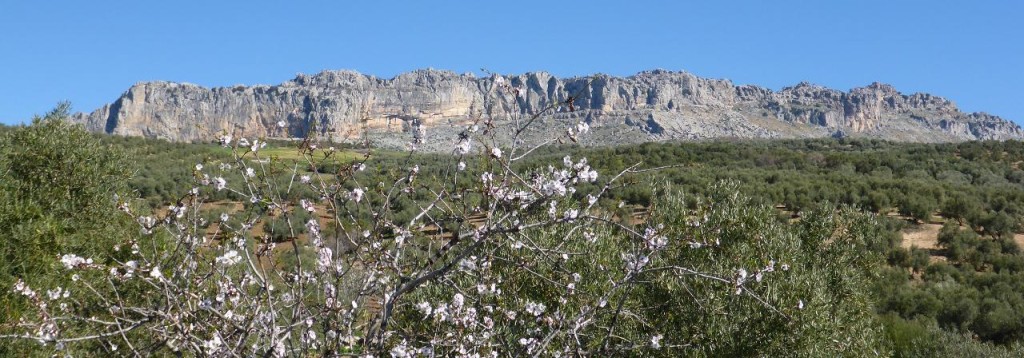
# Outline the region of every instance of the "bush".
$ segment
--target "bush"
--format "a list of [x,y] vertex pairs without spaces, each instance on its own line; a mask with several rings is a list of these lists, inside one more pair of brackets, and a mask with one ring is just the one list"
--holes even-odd
[[881,317],[885,328],[885,335],[891,343],[894,350],[894,357],[905,358],[950,358],[973,357],[1017,357],[1024,356],[1024,346],[1017,344],[1009,346],[999,346],[994,344],[977,342],[968,335],[946,331],[941,329],[932,322],[925,320],[906,320],[894,315],[885,315]]
[[[0,139],[0,197],[0,232],[4,233],[0,246],[0,322],[11,323],[21,318],[28,306],[15,292],[16,282],[26,282],[34,285],[57,287],[67,285],[66,277],[58,275],[62,255],[74,254],[93,259],[99,264],[113,263],[115,258],[123,256],[138,230],[130,217],[117,210],[118,203],[126,201],[127,181],[131,174],[131,167],[124,152],[102,142],[79,127],[66,122],[69,106],[62,104],[44,117],[33,119],[32,124],[5,132]],[[0,355],[19,354],[4,349],[19,349],[8,346],[0,349]],[[118,246],[125,249],[119,254],[115,251]]]

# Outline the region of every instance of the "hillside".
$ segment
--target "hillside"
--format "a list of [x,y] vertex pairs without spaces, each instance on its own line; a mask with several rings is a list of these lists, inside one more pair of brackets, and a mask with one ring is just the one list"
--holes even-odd
[[[206,141],[225,130],[244,136],[298,137],[314,128],[336,140],[357,140],[367,133],[381,147],[400,147],[408,141],[410,128],[422,124],[427,130],[427,149],[444,150],[454,143],[457,127],[487,112],[500,119],[511,113],[537,113],[551,106],[536,128],[537,134],[560,133],[565,123],[586,120],[595,132],[585,144],[621,144],[653,141],[719,138],[806,138],[836,136],[866,137],[911,142],[940,142],[985,139],[1023,139],[1024,133],[1017,124],[985,113],[962,113],[952,101],[925,93],[902,94],[890,85],[875,83],[845,92],[803,82],[777,91],[750,85],[735,85],[730,80],[702,78],[689,73],[653,70],[626,77],[600,75],[559,79],[543,71],[505,77],[485,77],[428,69],[401,74],[388,80],[349,71],[326,71],[313,75],[301,75],[283,84],[208,88],[186,83],[152,82],[135,84],[113,102],[88,114],[80,113],[73,117],[92,131],[184,141]],[[277,126],[281,120],[287,125],[282,129]],[[572,109],[566,102],[573,97]],[[547,136],[534,135],[536,141]]]

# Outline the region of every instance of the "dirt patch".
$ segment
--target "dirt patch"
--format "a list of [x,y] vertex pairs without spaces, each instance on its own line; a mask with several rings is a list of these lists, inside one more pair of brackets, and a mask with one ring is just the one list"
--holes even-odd
[[903,238],[901,246],[907,249],[914,247],[931,250],[935,250],[939,249],[938,244],[938,235],[942,227],[942,224],[936,224],[928,223],[926,224],[912,225],[901,231]]
[[929,254],[929,261],[933,263],[938,262],[944,262],[948,260],[944,255],[942,250],[938,245],[938,235],[944,225],[936,223],[924,223],[911,225],[901,231],[902,237],[901,247],[909,250],[915,247],[927,250]]

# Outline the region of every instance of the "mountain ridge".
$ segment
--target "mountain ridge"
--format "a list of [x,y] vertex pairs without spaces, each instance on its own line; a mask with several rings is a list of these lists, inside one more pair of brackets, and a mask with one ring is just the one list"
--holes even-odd
[[[342,141],[371,140],[385,147],[402,147],[417,125],[426,129],[432,139],[424,148],[434,150],[449,149],[459,129],[476,117],[489,114],[500,120],[510,113],[534,113],[549,106],[555,109],[538,121],[537,134],[560,132],[569,122],[587,121],[596,135],[583,144],[621,144],[651,141],[723,138],[794,138],[840,136],[868,137],[900,141],[933,142],[996,139],[1024,139],[1021,127],[1007,120],[982,112],[962,113],[953,101],[926,93],[903,94],[890,85],[877,82],[844,92],[804,81],[777,91],[754,85],[736,85],[726,79],[703,78],[684,71],[650,70],[624,77],[599,74],[583,77],[558,78],[544,71],[512,75],[476,75],[424,68],[385,79],[349,70],[329,70],[310,75],[303,74],[277,85],[206,87],[188,83],[157,81],[136,83],[115,101],[89,113],[77,113],[72,118],[92,131],[184,141],[206,141],[225,131],[244,136],[295,137],[314,131]],[[572,112],[565,103],[573,96]],[[277,128],[278,121],[284,121],[285,128]]]

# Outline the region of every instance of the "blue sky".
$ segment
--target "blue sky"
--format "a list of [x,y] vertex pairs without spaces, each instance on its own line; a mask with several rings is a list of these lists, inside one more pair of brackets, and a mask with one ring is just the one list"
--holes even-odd
[[91,111],[114,100],[135,82],[157,80],[182,81],[208,86],[281,83],[300,73],[314,73],[326,69],[350,69],[381,77],[426,67],[465,72],[486,68],[503,74],[543,70],[562,76],[602,73],[625,76],[647,69],[685,70],[699,75],[778,89],[804,80],[843,90],[879,81],[891,84],[904,93],[927,92],[952,99],[965,111],[985,111],[1024,124],[1024,1],[620,1],[509,1],[488,3],[445,1],[22,1],[0,0],[0,123],[19,123],[51,108],[60,100],[70,100],[77,111]]

